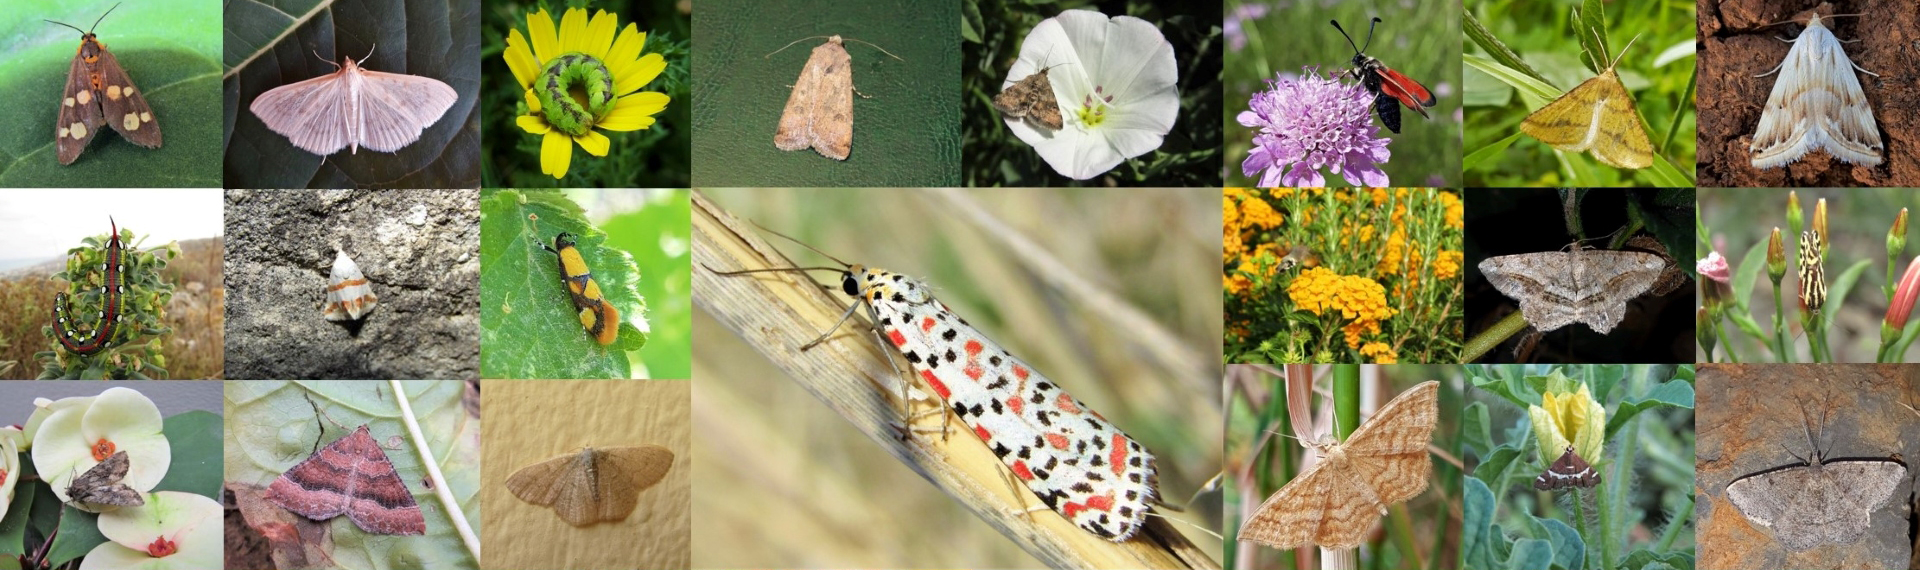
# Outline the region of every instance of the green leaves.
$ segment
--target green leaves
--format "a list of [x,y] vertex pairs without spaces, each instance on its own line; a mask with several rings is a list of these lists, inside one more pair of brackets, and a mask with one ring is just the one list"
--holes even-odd
[[[637,290],[641,276],[631,254],[606,245],[607,234],[589,224],[580,206],[555,191],[487,190],[481,200],[481,376],[488,378],[627,378],[633,374],[625,352],[645,346],[648,333],[646,303]],[[560,232],[571,233],[606,302],[620,311],[620,338],[610,346],[600,347],[585,331],[558,266],[557,255],[546,250]]]
[[[0,28],[14,31],[0,40],[0,76],[0,99],[10,103],[0,109],[0,123],[12,126],[0,133],[0,187],[217,187],[221,185],[217,145],[221,93],[216,83],[221,19],[212,3],[189,0],[129,2],[108,14],[115,0],[18,0],[0,15]],[[99,133],[73,165],[61,166],[55,157],[54,133],[59,103],[80,38],[76,31],[44,22],[40,19],[59,21],[85,29],[100,21],[96,33],[146,97],[165,136],[161,149],[138,148],[115,133]]]
[[[479,52],[478,2],[459,1],[442,4],[369,0],[326,0],[268,4],[255,0],[236,0],[225,4],[225,51],[222,63],[226,136],[224,147],[224,182],[227,187],[261,188],[378,186],[459,188],[479,185],[478,93],[479,79],[471,58]],[[321,157],[296,148],[283,136],[270,130],[247,108],[261,92],[335,72],[339,60],[368,58],[363,66],[373,71],[429,77],[449,84],[459,95],[458,101],[414,143],[390,154],[373,151]]]

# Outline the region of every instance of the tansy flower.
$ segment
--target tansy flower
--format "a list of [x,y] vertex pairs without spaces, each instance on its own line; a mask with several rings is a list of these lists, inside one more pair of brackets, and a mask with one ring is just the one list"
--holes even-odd
[[1393,364],[1398,362],[1390,346],[1385,343],[1379,342],[1369,342],[1360,348],[1360,352],[1363,357],[1372,358],[1374,363],[1379,364]]
[[1463,253],[1459,251],[1453,251],[1441,250],[1436,257],[1434,265],[1435,278],[1442,281],[1450,280],[1458,276],[1463,258]]
[[661,54],[641,54],[647,36],[631,23],[616,36],[617,17],[603,10],[588,18],[586,9],[570,8],[563,14],[557,36],[551,16],[543,9],[527,17],[531,46],[517,28],[509,33],[504,58],[524,91],[528,113],[517,118],[516,124],[528,133],[544,136],[541,152],[541,171],[561,179],[569,168],[573,143],[595,156],[607,155],[611,139],[595,130],[630,131],[649,128],[671,100],[664,92],[635,92],[654,80],[667,66]]

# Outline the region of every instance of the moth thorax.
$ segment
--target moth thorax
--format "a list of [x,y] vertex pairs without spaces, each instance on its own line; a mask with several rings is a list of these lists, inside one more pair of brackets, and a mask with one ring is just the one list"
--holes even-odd
[[1320,441],[1311,445],[1317,449],[1323,457],[1323,461],[1340,461],[1345,459],[1345,451],[1341,445],[1329,435]]

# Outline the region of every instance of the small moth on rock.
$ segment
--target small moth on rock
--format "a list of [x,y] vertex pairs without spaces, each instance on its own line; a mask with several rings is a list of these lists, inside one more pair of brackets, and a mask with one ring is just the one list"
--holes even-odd
[[372,54],[358,62],[346,57],[334,73],[274,88],[255,98],[248,109],[270,129],[288,137],[294,146],[320,156],[330,155],[345,147],[355,154],[361,145],[379,152],[394,152],[418,140],[426,128],[436,123],[458,99],[457,93],[445,83],[431,78],[402,74],[371,71],[360,67]]
[[[57,159],[61,165],[70,165],[82,153],[103,124],[110,126],[130,142],[146,148],[159,148],[162,144],[162,137],[150,106],[113,55],[91,30],[82,31],[73,25],[47,20],[82,32],[81,43],[72,61],[59,109],[56,136]],[[95,26],[107,16],[103,13]]]
[[144,500],[140,493],[121,482],[129,470],[129,461],[126,451],[118,451],[72,480],[67,489],[68,498],[74,502],[122,506],[144,506]]
[[993,100],[993,104],[1009,119],[1023,119],[1051,130],[1060,130],[1063,126],[1063,118],[1048,76],[1051,66],[1033,73],[1017,81],[1010,81]]
[[840,35],[827,37],[827,42],[815,47],[793,87],[779,123],[774,139],[775,148],[788,151],[812,148],[824,156],[837,160],[846,160],[850,153],[854,87],[851,80],[851,60]]
[[370,284],[356,264],[341,250],[337,250],[337,255],[332,266],[323,314],[327,320],[338,321],[358,320],[372,311],[377,302],[377,298],[370,288]]

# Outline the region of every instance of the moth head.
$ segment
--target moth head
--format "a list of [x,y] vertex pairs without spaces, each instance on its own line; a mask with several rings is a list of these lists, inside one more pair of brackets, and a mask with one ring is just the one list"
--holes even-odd
[[98,24],[109,14],[118,7],[119,3],[117,3],[106,12],[102,14],[88,30],[82,30],[71,25],[60,22],[49,20],[45,21],[71,28],[82,33],[82,37],[83,45],[96,42],[96,36],[92,30],[97,28]]
[[1342,34],[1354,49],[1355,54],[1352,60],[1354,67],[1368,67],[1369,62],[1374,65],[1378,65],[1378,61],[1365,55],[1365,50],[1370,46],[1371,38],[1375,26],[1382,21],[1379,17],[1373,17],[1370,23],[1367,38],[1364,45],[1355,45],[1350,36],[1335,19],[1330,22]]

